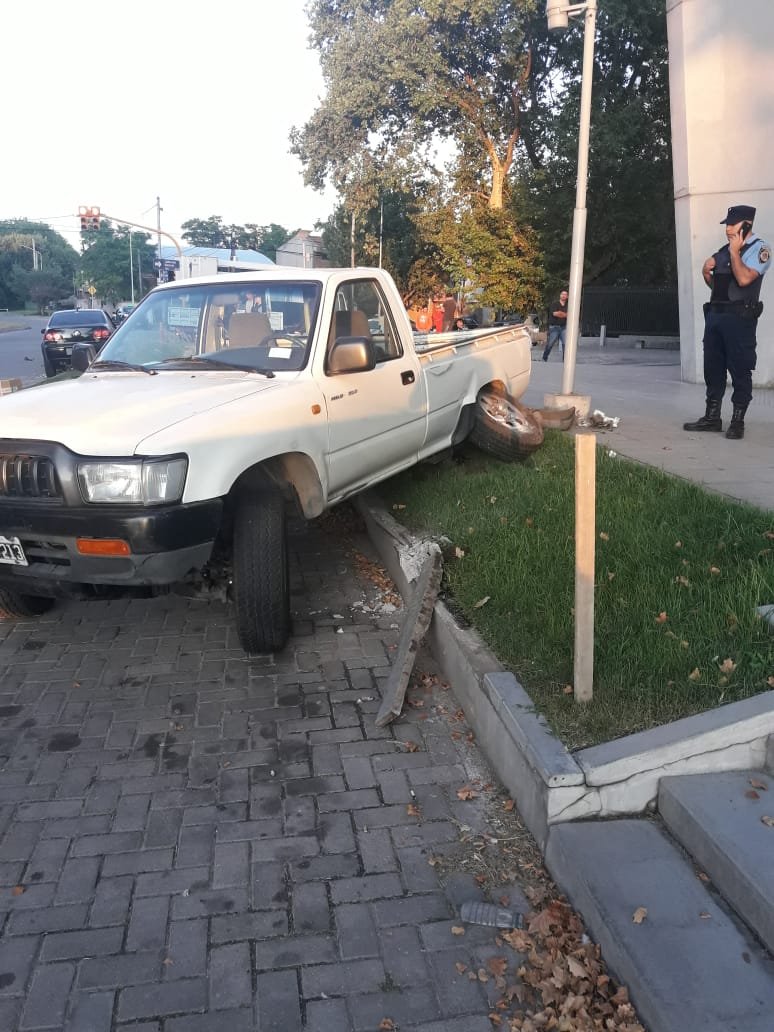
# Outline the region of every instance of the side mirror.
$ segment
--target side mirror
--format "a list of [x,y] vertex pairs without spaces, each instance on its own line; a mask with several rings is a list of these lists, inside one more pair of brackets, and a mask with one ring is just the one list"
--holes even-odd
[[376,364],[373,344],[370,338],[364,337],[338,337],[329,353],[326,371],[328,375],[336,375],[369,371],[374,369]]

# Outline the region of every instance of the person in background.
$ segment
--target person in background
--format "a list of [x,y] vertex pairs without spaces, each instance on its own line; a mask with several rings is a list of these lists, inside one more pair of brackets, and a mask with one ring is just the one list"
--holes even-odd
[[562,359],[564,359],[565,337],[567,319],[568,291],[562,290],[558,299],[552,303],[549,309],[549,321],[547,342],[542,357],[543,362],[547,362],[553,346],[559,341],[561,345]]
[[763,278],[771,263],[771,247],[751,231],[757,209],[747,205],[736,205],[729,208],[723,221],[727,243],[703,262],[702,277],[711,290],[710,301],[704,304],[705,325],[703,342],[704,354],[704,376],[706,387],[706,409],[703,417],[683,424],[684,431],[722,432],[721,408],[729,372],[732,380],[732,417],[725,435],[728,439],[744,438],[744,416],[752,398],[752,372],[756,366],[756,326],[764,305],[758,300]]
[[416,320],[416,328],[418,332],[427,333],[433,329],[433,320],[431,312],[426,304],[418,312]]
[[447,291],[442,303],[443,317],[442,332],[448,332],[454,328],[455,318],[457,303],[455,296],[451,291]]
[[433,327],[435,331],[439,333],[443,331],[444,321],[444,311],[442,299],[435,298],[433,304],[432,313]]

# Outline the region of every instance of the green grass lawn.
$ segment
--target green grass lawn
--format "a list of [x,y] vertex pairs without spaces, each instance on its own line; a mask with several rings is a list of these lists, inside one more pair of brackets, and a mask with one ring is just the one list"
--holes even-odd
[[381,485],[379,493],[396,518],[410,528],[452,540],[445,566],[445,586],[452,600],[524,686],[569,749],[601,742],[761,692],[774,686],[774,639],[754,607],[774,601],[774,514],[723,499],[667,474],[612,456],[606,447],[597,448],[596,616],[594,701],[582,707],[567,692],[573,672],[574,536],[574,447],[572,437],[548,430],[544,446],[525,464],[502,464],[466,447],[459,460],[417,467]]

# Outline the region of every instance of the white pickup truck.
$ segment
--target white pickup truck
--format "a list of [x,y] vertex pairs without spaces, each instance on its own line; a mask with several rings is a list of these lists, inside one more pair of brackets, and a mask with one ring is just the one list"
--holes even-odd
[[81,377],[28,389],[0,399],[0,614],[26,618],[46,611],[57,597],[97,598],[157,592],[202,575],[218,555],[228,563],[239,639],[246,652],[276,651],[286,643],[290,622],[285,513],[291,499],[306,518],[476,433],[486,439],[493,408],[480,399],[519,398],[527,387],[530,371],[530,337],[524,327],[415,338],[394,281],[381,269],[278,269],[252,274],[232,274],[165,284],[152,291],[117,330]]

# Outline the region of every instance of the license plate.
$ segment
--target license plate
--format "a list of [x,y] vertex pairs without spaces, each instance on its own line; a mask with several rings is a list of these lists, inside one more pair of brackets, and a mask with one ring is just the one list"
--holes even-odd
[[14,565],[19,565],[28,566],[28,562],[21,545],[20,540],[16,537],[10,537],[0,536],[0,563]]
[[64,348],[64,351],[65,355],[69,356],[72,354],[72,350],[73,350],[71,346],[69,346]]

